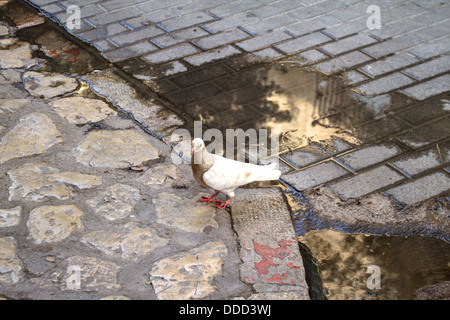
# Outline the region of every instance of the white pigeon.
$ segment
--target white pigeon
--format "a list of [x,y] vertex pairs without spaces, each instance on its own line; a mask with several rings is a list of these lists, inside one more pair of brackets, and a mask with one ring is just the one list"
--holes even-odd
[[[194,178],[203,186],[214,189],[215,193],[210,197],[203,197],[197,201],[203,201],[207,204],[213,201],[221,204],[213,206],[222,209],[224,209],[229,206],[231,200],[235,195],[234,190],[239,187],[255,181],[278,180],[282,172],[276,169],[276,163],[265,166],[256,165],[237,161],[225,158],[221,156],[209,153],[206,149],[204,141],[199,138],[192,140],[191,159],[191,164]],[[220,191],[229,196],[225,202],[214,199]]]

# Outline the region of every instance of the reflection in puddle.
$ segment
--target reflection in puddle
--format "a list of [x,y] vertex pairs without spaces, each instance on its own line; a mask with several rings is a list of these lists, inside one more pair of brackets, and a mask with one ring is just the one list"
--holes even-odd
[[[416,290],[426,285],[439,283],[450,280],[450,244],[437,239],[418,236],[402,237],[395,237],[355,234],[347,234],[332,230],[311,231],[304,236],[299,237],[299,241],[308,247],[317,264],[322,280],[326,299],[376,299],[380,300],[393,299],[416,299]],[[369,289],[367,283],[374,284],[374,272],[368,273],[370,266],[377,266],[380,270],[380,284],[379,289],[375,288]]]

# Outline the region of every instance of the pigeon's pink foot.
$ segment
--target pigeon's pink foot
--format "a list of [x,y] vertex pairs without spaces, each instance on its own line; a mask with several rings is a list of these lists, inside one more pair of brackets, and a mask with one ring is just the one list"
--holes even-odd
[[215,205],[213,206],[220,209],[224,209],[230,206],[230,198],[229,198],[224,202],[220,202],[222,201],[214,200],[220,203],[220,205]]
[[218,192],[214,193],[211,197],[208,197],[210,198],[202,196],[202,198],[197,200],[197,202],[206,202],[206,204],[208,204],[212,201],[219,202],[221,201],[215,199],[216,195],[217,197]]

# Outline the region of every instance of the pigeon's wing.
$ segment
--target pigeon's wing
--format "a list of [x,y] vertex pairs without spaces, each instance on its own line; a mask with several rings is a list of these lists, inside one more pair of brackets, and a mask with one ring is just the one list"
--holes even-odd
[[273,166],[260,166],[236,161],[215,155],[216,159],[214,165],[203,175],[203,179],[207,185],[214,189],[222,191],[227,190],[231,190],[249,183],[260,180],[274,180],[278,179],[281,173],[279,170],[274,170]]

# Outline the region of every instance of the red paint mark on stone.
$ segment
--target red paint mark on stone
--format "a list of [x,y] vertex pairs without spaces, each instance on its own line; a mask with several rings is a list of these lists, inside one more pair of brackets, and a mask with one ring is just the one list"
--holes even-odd
[[60,57],[60,56],[55,50],[51,50],[53,51],[50,51],[50,54],[55,56]]
[[290,262],[287,264],[287,268],[288,267],[291,269],[299,269],[302,267],[298,266],[292,264],[294,263]]
[[71,49],[65,51],[65,52],[75,57],[75,56],[79,56],[81,52],[80,51],[78,48],[73,48]]
[[284,274],[279,275],[281,274],[275,274],[271,277],[273,278],[266,279],[271,282],[273,281],[276,281],[280,283],[282,283],[284,277],[285,278],[287,275],[287,273],[282,273]]
[[269,266],[278,266],[278,264],[274,262],[273,258],[276,258],[284,260],[290,253],[287,249],[287,246],[289,246],[295,241],[283,240],[278,241],[279,248],[272,248],[268,246],[260,244],[254,241],[254,246],[256,253],[257,253],[263,256],[262,261],[254,263],[258,270],[258,274],[267,274]]

